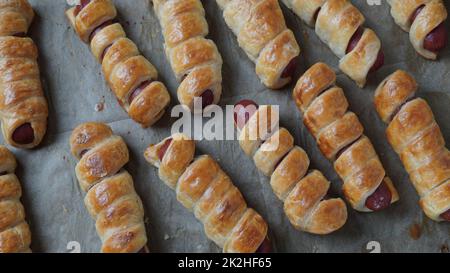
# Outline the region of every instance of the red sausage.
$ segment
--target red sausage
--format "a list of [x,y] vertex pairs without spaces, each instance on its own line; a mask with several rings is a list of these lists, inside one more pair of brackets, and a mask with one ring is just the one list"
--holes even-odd
[[389,189],[385,182],[382,182],[380,186],[378,188],[372,195],[368,197],[365,204],[367,208],[368,208],[373,211],[379,211],[384,209],[390,206],[392,197],[392,194]]
[[[442,23],[434,29],[425,37],[424,44],[424,48],[432,52],[438,52],[445,48],[447,44],[448,38],[448,32],[446,27],[444,23]],[[418,7],[414,13],[412,15],[410,19],[410,24],[412,25],[417,17],[426,5],[421,5],[423,6]]]
[[247,123],[251,116],[255,113],[258,108],[258,106],[254,101],[250,100],[243,100],[239,102],[234,106],[234,117],[235,125],[240,129],[242,129]]
[[12,136],[13,141],[18,144],[24,145],[32,143],[34,140],[34,131],[30,123],[26,123],[16,128]]
[[111,45],[109,45],[109,46],[105,48],[101,55],[100,60],[102,63],[104,58],[104,57],[109,49],[113,46]]
[[169,139],[168,138],[157,152],[158,157],[160,161],[162,161],[166,152],[173,140],[174,139],[170,138]]
[[256,251],[255,253],[272,253],[272,245],[269,238],[267,236]]
[[290,61],[284,70],[281,75],[281,78],[291,78],[293,77],[295,72],[297,68],[298,62],[298,58],[296,57]]
[[442,214],[439,216],[446,221],[450,222],[450,209],[448,210]]
[[[364,29],[360,27],[357,30],[351,38],[347,48],[346,51],[347,54],[353,50],[358,44],[362,37],[364,32]],[[369,72],[374,72],[376,71],[384,65],[384,54],[382,50],[380,49],[378,53],[377,58],[375,62],[371,68]]]
[[80,153],[80,158],[81,158],[90,150],[88,149],[84,149],[86,150],[82,150]]
[[77,16],[85,6],[86,6],[92,1],[90,0],[81,0],[79,5],[77,5],[74,11],[74,15]]
[[132,101],[149,85],[154,81],[150,80],[147,80],[140,84],[137,88],[132,91],[129,97],[129,99],[128,101],[131,106]]
[[213,90],[207,89],[202,93],[200,97],[201,97],[202,101],[202,109],[204,109],[208,106],[213,104],[214,100],[214,95],[212,91]]
[[95,36],[98,33],[103,29],[106,27],[111,25],[115,23],[117,21],[113,20],[109,20],[105,22],[101,24],[101,25],[94,29],[92,33],[90,34],[89,41],[93,41],[92,40]]

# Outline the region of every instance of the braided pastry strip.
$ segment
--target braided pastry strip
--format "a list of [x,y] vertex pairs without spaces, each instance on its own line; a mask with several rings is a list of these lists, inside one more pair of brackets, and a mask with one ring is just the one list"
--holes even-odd
[[[274,192],[279,199],[284,202],[284,210],[287,217],[295,228],[310,233],[324,235],[331,233],[339,229],[347,222],[347,209],[343,200],[339,198],[333,199],[325,199],[331,183],[317,170],[308,171],[310,162],[307,153],[301,148],[294,145],[294,137],[284,128],[278,129],[279,115],[269,106],[259,106],[252,101],[245,100],[238,103],[235,108],[237,129],[239,130],[239,144],[247,156],[252,157],[257,168],[266,176],[270,177],[270,183]],[[246,113],[243,108],[238,109],[239,106],[250,107],[255,106],[254,112],[249,108],[245,108]],[[261,128],[267,129],[263,132]]]
[[81,39],[86,43],[90,43],[92,53],[101,64],[105,79],[116,96],[120,104],[133,120],[145,127],[151,126],[163,116],[165,109],[170,104],[170,96],[165,86],[157,80],[158,74],[156,69],[145,57],[141,55],[135,43],[128,39],[121,25],[114,22],[117,15],[116,8],[111,0],[82,0],[81,4],[67,10],[66,15],[69,21]]
[[101,123],[85,123],[74,129],[70,139],[71,152],[79,161],[76,167],[76,175],[81,187],[87,194],[84,201],[89,213],[96,221],[96,228],[102,242],[101,251],[107,253],[133,253],[146,250],[147,239],[144,222],[144,212],[141,200],[135,191],[131,175],[121,168],[129,161],[128,148],[121,137],[114,135],[110,127]]
[[9,144],[18,148],[33,148],[40,144],[46,132],[47,128],[48,106],[42,90],[39,67],[37,61],[38,55],[38,51],[36,46],[31,38],[25,37],[27,33],[34,16],[33,9],[26,0],[0,0],[0,116],[2,124],[2,130],[5,141]]
[[282,11],[277,0],[215,0],[223,11],[223,16],[227,25],[234,33],[237,37],[239,45],[256,65],[256,73],[259,77],[264,85],[272,89],[279,89],[291,82],[296,70],[300,48],[291,30],[287,28]]
[[194,97],[202,98],[202,104],[203,108],[209,105],[218,103],[220,99],[222,91],[222,58],[214,42],[204,37],[208,35],[208,26],[205,16],[205,12],[200,0],[153,0],[154,9],[160,23],[165,41],[165,51],[177,79],[181,83],[177,92],[180,103],[187,106],[192,110],[194,106]]
[[357,116],[348,110],[349,104],[342,89],[335,86],[336,76],[335,72],[324,63],[318,63],[311,67],[299,80],[293,92],[293,97],[299,109],[303,114],[304,123],[316,140],[321,151],[328,159],[334,162],[334,168],[343,181],[343,190],[346,197],[354,209],[365,212],[378,211],[386,208],[399,199],[398,194],[391,180],[386,174],[385,170],[371,142],[363,133],[364,129]]
[[450,152],[445,146],[445,140],[428,103],[424,99],[414,97],[418,87],[413,77],[404,71],[398,70],[383,81],[375,92],[375,106],[381,118],[388,126],[386,133],[389,142],[400,158],[412,182],[420,196],[420,204],[426,215],[436,221],[450,221]]
[[241,193],[233,184],[231,180],[214,159],[208,155],[201,156],[194,160],[195,148],[195,142],[183,134],[175,134],[156,145],[150,145],[146,150],[144,156],[148,162],[159,169],[159,178],[176,192],[178,201],[195,214],[195,217],[203,223],[206,235],[227,253],[233,252],[246,253],[252,253],[268,247],[267,233],[268,229],[267,224],[261,216],[247,205]]
[[352,79],[361,87],[365,86],[368,73],[378,70],[384,63],[384,55],[381,49],[381,43],[375,32],[368,28],[363,27],[365,19],[362,13],[348,0],[282,0],[282,2],[311,27],[315,26],[315,30],[320,39],[332,50],[334,54],[340,58],[339,68]]
[[391,7],[391,14],[395,21],[404,31],[409,32],[411,42],[417,52],[424,57],[431,60],[436,60],[438,52],[445,48],[448,38],[448,30],[444,23],[448,15],[446,8],[442,0],[387,0]]
[[31,242],[31,235],[28,224],[25,221],[25,214],[23,206],[20,201],[22,193],[21,187],[18,179],[14,173],[17,163],[12,153],[5,147],[0,144],[0,253],[16,253],[31,252],[30,246]]

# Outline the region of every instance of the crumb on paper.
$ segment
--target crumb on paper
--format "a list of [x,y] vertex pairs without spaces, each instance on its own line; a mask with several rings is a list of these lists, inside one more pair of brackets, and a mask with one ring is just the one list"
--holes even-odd
[[75,6],[80,4],[80,0],[66,0],[67,4],[71,6]]
[[95,110],[96,112],[100,112],[104,110],[104,101],[102,101],[96,104],[95,105]]
[[169,240],[170,238],[171,237],[167,234],[164,235],[164,240]]

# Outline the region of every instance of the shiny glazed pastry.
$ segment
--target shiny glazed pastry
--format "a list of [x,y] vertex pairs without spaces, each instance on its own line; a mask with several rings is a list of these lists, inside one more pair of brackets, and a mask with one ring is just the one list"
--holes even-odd
[[5,147],[0,144],[0,253],[18,253],[31,252],[30,246],[31,242],[31,235],[29,227],[25,220],[25,215],[24,208],[20,201],[22,193],[20,183],[14,172],[17,165],[15,158],[11,152]]
[[232,30],[237,37],[238,43],[248,56],[256,65],[256,72],[264,85],[272,89],[278,89],[291,82],[296,70],[300,48],[291,30],[286,27],[284,16],[277,0],[216,0],[218,4],[223,11],[223,16],[228,27]]
[[154,145],[150,145],[144,153],[145,159],[151,164],[159,169],[158,174],[161,180],[171,188],[175,190],[178,201],[189,210],[193,212],[196,218],[203,223],[206,236],[223,249],[223,253],[242,253],[267,252],[271,250],[270,243],[267,236],[268,227],[264,219],[255,211],[248,207],[241,193],[233,184],[229,177],[211,156],[205,155],[195,158],[195,142],[182,134],[175,134]]
[[379,211],[388,207],[400,198],[391,180],[386,174],[385,170],[371,142],[363,133],[364,129],[355,113],[349,111],[349,104],[342,89],[335,85],[336,75],[334,71],[324,63],[318,63],[311,67],[299,80],[293,92],[293,97],[299,110],[303,113],[303,119],[304,123],[316,140],[321,151],[330,161],[334,162],[334,168],[343,181],[343,191],[347,199],[354,209],[365,212]]
[[448,40],[448,30],[445,24],[448,14],[445,6],[442,0],[387,0],[391,7],[391,14],[397,24],[405,31],[409,33],[411,42],[417,52],[423,57],[434,61],[437,57],[439,52],[445,48]]
[[204,10],[200,0],[152,0],[155,12],[159,20],[165,41],[165,47],[166,55],[170,62],[173,71],[178,81],[181,82],[177,92],[180,103],[187,106],[192,110],[194,105],[194,98],[201,98],[203,109],[209,105],[218,103],[220,99],[222,91],[222,59],[217,47],[213,41],[205,38],[209,32]]
[[450,151],[446,148],[444,138],[428,103],[424,99],[414,97],[418,87],[413,77],[404,71],[398,70],[383,81],[375,92],[375,106],[382,120],[388,124],[387,133],[388,140],[393,148],[400,157],[406,170],[409,174],[411,180],[420,196],[420,205],[427,216],[436,221],[450,221]]
[[76,175],[82,190],[87,192],[84,201],[85,205],[93,219],[95,219],[97,232],[102,242],[101,252],[108,253],[133,253],[141,251],[147,252],[146,244],[147,240],[144,222],[144,212],[141,200],[134,189],[133,180],[130,174],[121,168],[129,161],[129,152],[126,144],[120,136],[114,135],[110,127],[101,123],[84,123],[74,129],[70,139],[71,152],[79,161],[76,166]]
[[315,31],[321,40],[328,45],[335,55],[340,58],[339,66],[342,71],[357,83],[359,87],[364,87],[366,83],[368,74],[377,70],[384,64],[384,55],[381,46],[380,40],[374,31],[363,26],[365,19],[362,13],[348,0],[281,0],[287,6],[306,23],[311,27],[315,27]]
[[139,51],[136,45],[126,35],[121,25],[115,21],[117,14],[116,8],[111,0],[81,0],[80,4],[67,10],[66,15],[76,32],[85,43],[89,43],[93,54],[101,64],[105,79],[116,96],[119,103],[133,120],[145,127],[151,126],[162,117],[170,101],[170,96],[165,86],[157,80],[158,74],[155,68]]
[[310,233],[323,235],[331,233],[339,229],[347,222],[347,209],[343,200],[339,198],[329,200],[326,196],[330,187],[330,183],[321,172],[314,170],[308,171],[310,162],[307,153],[301,148],[294,145],[294,137],[284,128],[278,128],[279,115],[271,106],[258,106],[254,101],[244,100],[235,105],[235,121],[238,131],[240,146],[247,156],[252,157],[257,168],[266,176],[270,177],[270,183],[273,191],[280,200],[284,202],[284,210],[287,217],[295,228]]
[[34,13],[32,8],[26,0],[0,0],[0,117],[2,125],[2,130],[5,142],[18,148],[24,148],[28,149],[33,148],[40,144],[47,130],[48,105],[43,93],[40,77],[39,67],[37,62],[38,54],[38,50],[32,39],[26,36],[31,23],[34,17]]

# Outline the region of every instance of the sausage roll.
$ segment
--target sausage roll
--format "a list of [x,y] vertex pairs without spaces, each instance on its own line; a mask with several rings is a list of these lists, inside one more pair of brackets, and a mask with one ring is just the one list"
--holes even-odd
[[216,0],[222,10],[225,21],[237,37],[239,45],[246,53],[252,61],[256,63],[256,72],[259,77],[265,86],[272,89],[277,89],[282,87],[291,82],[296,70],[300,49],[292,31],[286,27],[284,16],[277,0]]
[[315,30],[320,39],[329,46],[336,56],[340,58],[339,66],[342,71],[357,83],[359,87],[364,87],[366,83],[368,73],[378,70],[384,63],[384,55],[381,49],[381,43],[375,32],[370,29],[363,26],[365,19],[362,13],[348,0],[282,0],[282,2],[311,27],[315,26]]
[[194,159],[195,149],[195,142],[182,134],[175,134],[156,145],[150,145],[146,150],[144,156],[148,162],[159,169],[159,177],[171,188],[175,190],[178,201],[189,210],[193,212],[196,218],[203,223],[206,235],[227,253],[251,253],[267,249],[269,244],[267,237],[268,226],[263,218],[256,212],[248,207],[241,193],[233,184],[231,180],[214,159],[207,154]]
[[139,51],[136,45],[126,35],[121,25],[115,21],[117,12],[112,0],[81,0],[80,4],[67,10],[66,14],[71,24],[81,39],[86,43],[90,43],[92,53],[101,64],[105,79],[116,96],[120,104],[133,120],[145,127],[151,126],[162,117],[170,101],[170,96],[165,86],[157,80],[158,74],[155,68]]
[[331,184],[321,172],[314,170],[308,171],[310,163],[308,156],[302,148],[294,145],[294,137],[284,128],[278,128],[279,114],[270,106],[258,106],[254,101],[244,100],[235,105],[235,122],[238,130],[240,146],[248,156],[252,157],[257,168],[265,175],[269,177],[273,191],[280,200],[284,202],[284,211],[290,221],[295,228],[310,233],[323,235],[331,233],[339,229],[347,222],[347,209],[343,200],[339,198],[335,199],[327,199],[326,196]]
[[86,123],[75,128],[70,138],[71,152],[79,161],[76,167],[76,175],[82,190],[87,192],[84,201],[87,209],[96,222],[96,228],[102,242],[101,251],[105,253],[132,253],[146,250],[147,237],[144,222],[144,212],[142,203],[134,188],[133,180],[130,174],[121,168],[129,161],[129,152],[126,144],[120,136],[114,135],[110,127],[101,123]]
[[426,215],[436,221],[450,221],[450,151],[446,148],[444,139],[439,126],[436,122],[431,109],[427,102],[420,98],[414,98],[418,85],[412,76],[400,70],[392,74],[380,84],[375,94],[375,104],[377,111],[384,122],[388,124],[387,133],[388,140],[400,158],[414,185],[420,196],[420,204]]
[[177,92],[180,103],[187,106],[193,111],[195,97],[201,98],[203,108],[209,105],[218,103],[220,99],[222,91],[222,59],[217,47],[213,41],[205,38],[209,31],[205,16],[205,12],[200,0],[153,0],[154,8],[156,14],[160,22],[165,42],[165,47],[166,53],[176,77],[181,83]]
[[38,50],[32,39],[26,36],[34,15],[33,9],[26,0],[0,0],[0,115],[2,126],[2,130],[5,142],[18,148],[33,148],[40,144],[47,130],[48,105],[43,92],[40,77],[39,67],[37,62],[38,54]]
[[22,193],[21,187],[18,179],[14,173],[17,164],[14,155],[5,147],[0,144],[0,253],[22,253],[31,252],[30,246],[31,242],[31,233],[28,225],[25,219],[25,215],[24,208],[20,201]]
[[448,38],[448,31],[445,22],[447,18],[447,10],[442,0],[388,0],[388,2],[391,6],[391,14],[395,21],[404,31],[409,32],[411,42],[417,52],[424,57],[431,60],[436,60],[439,51],[443,50],[446,46]]
[[342,89],[335,85],[336,75],[332,69],[325,64],[319,63],[310,68],[299,80],[293,92],[293,97],[298,107],[303,114],[304,124],[315,138],[322,153],[330,160],[334,162],[334,168],[343,181],[343,191],[346,198],[355,210],[366,212],[378,211],[388,207],[400,198],[391,180],[386,174],[385,170],[371,142],[363,133],[364,129],[357,116],[348,110],[349,104]]

